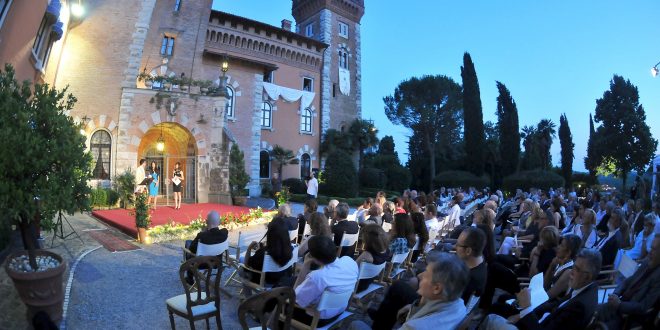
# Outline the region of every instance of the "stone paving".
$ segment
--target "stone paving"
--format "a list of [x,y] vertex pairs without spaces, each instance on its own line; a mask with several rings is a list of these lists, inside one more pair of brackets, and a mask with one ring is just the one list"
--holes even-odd
[[[47,249],[60,255],[66,260],[68,268],[64,276],[64,285],[70,277],[69,273],[76,259],[84,253],[89,252],[79,262],[73,279],[66,319],[62,326],[68,329],[166,329],[170,327],[165,300],[183,292],[178,273],[181,260],[181,241],[174,241],[161,244],[141,245],[142,250],[112,253],[108,251],[87,234],[86,230],[105,229],[109,227],[86,214],[79,213],[68,218],[84,242],[73,237],[63,240],[56,238],[54,242],[55,246],[49,249],[53,233],[46,233],[45,245]],[[0,294],[3,298],[0,302],[0,329],[29,329],[28,324],[25,318],[25,308],[5,271],[0,271]],[[239,329],[236,309],[239,303],[237,298],[230,299],[224,296],[221,305],[222,322],[225,329]],[[252,240],[258,241],[263,237],[266,228],[263,224],[241,229],[244,249]],[[185,329],[190,328],[186,320],[175,316],[177,328]],[[232,231],[229,236],[230,243],[235,245],[238,238],[238,231]],[[292,210],[294,214],[302,212],[302,204],[293,204]],[[223,281],[227,278],[233,269],[227,268],[223,274]],[[118,235],[129,240],[133,239],[111,228]],[[205,321],[198,321],[195,326],[205,328]],[[233,294],[238,292],[238,287],[232,287],[228,290]]]

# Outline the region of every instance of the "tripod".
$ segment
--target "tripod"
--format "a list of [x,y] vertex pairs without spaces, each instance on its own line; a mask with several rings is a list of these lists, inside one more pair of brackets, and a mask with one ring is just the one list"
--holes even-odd
[[[51,249],[53,246],[55,238],[59,238],[65,241],[69,237],[73,235],[79,239],[84,246],[84,242],[82,239],[70,223],[64,214],[60,210],[55,224],[53,237],[51,241]],[[63,229],[63,224],[65,221],[71,230],[71,232],[65,235]],[[59,229],[59,234],[58,232]]]

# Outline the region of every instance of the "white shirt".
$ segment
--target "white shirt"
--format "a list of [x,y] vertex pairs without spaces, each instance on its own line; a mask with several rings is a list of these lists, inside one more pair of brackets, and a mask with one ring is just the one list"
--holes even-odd
[[646,248],[647,252],[651,250],[652,244],[654,237],[655,233],[652,232],[646,237],[643,236],[644,232],[643,229],[637,236],[633,248],[629,250],[625,250],[626,254],[633,259],[637,259],[641,258],[642,254],[642,245],[644,238],[646,241]]
[[606,214],[606,210],[601,210],[596,213],[596,225],[600,224],[600,223],[602,219],[605,215]]
[[451,208],[448,217],[448,223],[453,223],[455,227],[456,226],[460,225],[460,219],[461,209],[459,205],[458,204],[454,204]]
[[142,190],[145,186],[139,184],[146,178],[144,166],[138,166],[136,170],[135,180],[136,188],[135,192],[141,192]]
[[316,197],[318,193],[318,182],[316,178],[314,177],[313,177],[308,181],[307,186],[307,194],[311,195]]
[[432,230],[436,231],[436,232],[440,230],[440,225],[437,218],[435,217],[432,218],[425,221],[426,226],[428,231],[431,232]]
[[573,233],[579,236],[585,243],[584,247],[587,248],[591,248],[593,247],[597,240],[597,229],[593,226],[588,238],[585,239],[583,236],[582,231],[581,229],[582,225],[577,225],[574,227],[574,231]]
[[[295,289],[296,297],[296,303],[303,307],[318,303],[322,294],[326,290],[335,293],[340,293],[354,290],[358,278],[359,270],[356,262],[348,256],[344,256],[335,260],[334,262],[314,271],[310,272],[302,283]],[[333,308],[319,311],[321,319],[327,319],[336,316],[344,311],[348,305],[348,300],[343,308]]]

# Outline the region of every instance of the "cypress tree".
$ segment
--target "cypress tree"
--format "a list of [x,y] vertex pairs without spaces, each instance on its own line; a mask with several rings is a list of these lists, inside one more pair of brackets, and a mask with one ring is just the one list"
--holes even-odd
[[590,112],[589,121],[590,125],[588,145],[587,151],[587,155],[584,159],[584,163],[585,167],[588,171],[590,176],[594,181],[596,178],[597,168],[599,165],[600,161],[598,158],[596,150],[596,138],[592,114]]
[[497,100],[497,107],[498,125],[500,136],[500,145],[499,145],[502,168],[502,175],[507,176],[516,172],[518,168],[520,155],[520,137],[517,107],[515,102],[506,86],[502,83],[498,81],[496,82],[499,93]]
[[574,156],[574,147],[575,145],[572,140],[572,136],[568,122],[565,113],[560,116],[559,136],[561,148],[561,164],[562,174],[565,180],[566,187],[570,187],[572,184],[572,168]]
[[480,92],[478,80],[472,59],[469,53],[465,52],[463,58],[463,65],[461,68],[461,74],[463,86],[464,135],[465,143],[465,169],[470,172],[478,176],[482,176],[484,169],[484,147],[485,143],[483,119],[482,106],[480,98]]

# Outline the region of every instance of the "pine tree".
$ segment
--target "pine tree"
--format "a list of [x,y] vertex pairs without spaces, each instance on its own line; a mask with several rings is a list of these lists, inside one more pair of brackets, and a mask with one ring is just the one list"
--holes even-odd
[[499,93],[497,100],[497,107],[498,125],[500,141],[500,156],[502,167],[502,175],[507,176],[517,171],[520,157],[520,138],[517,107],[515,102],[506,86],[502,83],[498,81],[496,82]]
[[461,68],[461,74],[463,85],[463,100],[464,122],[465,160],[465,169],[470,172],[478,176],[482,176],[484,169],[484,146],[485,142],[482,106],[480,98],[480,92],[478,80],[474,66],[470,54],[465,52],[463,58],[463,65]]
[[572,168],[574,156],[574,150],[575,144],[573,143],[572,136],[566,115],[565,113],[560,116],[559,136],[561,148],[561,164],[562,174],[565,180],[566,187],[570,187],[572,184]]

